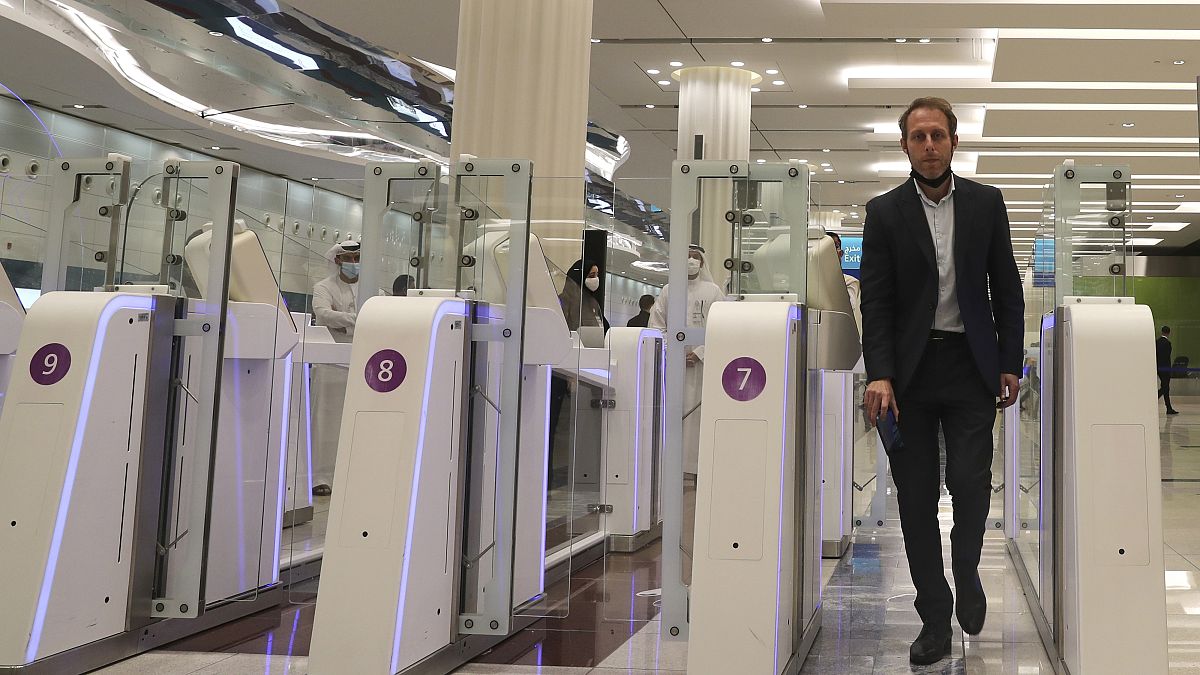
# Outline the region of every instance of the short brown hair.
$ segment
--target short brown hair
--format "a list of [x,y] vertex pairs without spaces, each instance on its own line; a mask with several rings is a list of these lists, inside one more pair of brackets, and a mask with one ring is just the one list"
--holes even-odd
[[899,118],[899,125],[903,136],[907,138],[907,121],[910,114],[915,110],[924,108],[936,110],[942,112],[948,120],[950,136],[954,136],[957,132],[957,119],[950,103],[945,99],[938,97],[922,97],[914,100]]

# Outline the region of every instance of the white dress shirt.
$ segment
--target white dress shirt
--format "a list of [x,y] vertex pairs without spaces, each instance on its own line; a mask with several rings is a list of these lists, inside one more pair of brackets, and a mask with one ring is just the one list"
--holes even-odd
[[931,329],[953,332],[965,332],[957,299],[955,262],[954,264],[954,238],[955,232],[954,199],[955,190],[954,177],[950,176],[950,192],[936,204],[926,196],[914,178],[913,183],[923,206],[934,245],[939,284],[937,305]]

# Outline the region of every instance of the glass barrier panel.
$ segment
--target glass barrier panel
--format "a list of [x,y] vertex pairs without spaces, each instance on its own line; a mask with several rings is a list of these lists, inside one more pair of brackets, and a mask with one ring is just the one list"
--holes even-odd
[[621,635],[631,636],[658,614],[661,596],[662,464],[665,402],[665,358],[663,334],[666,314],[662,288],[667,282],[668,263],[667,240],[670,212],[655,203],[669,202],[671,187],[670,179],[620,179],[610,183],[593,176],[588,188],[601,196],[599,200],[589,200],[588,219],[608,229],[608,268],[606,276],[606,313],[612,325],[608,339],[611,354],[614,408],[605,411],[609,416],[606,454],[608,487],[606,501],[614,510],[604,518],[608,542],[604,578],[604,616]]
[[360,243],[362,222],[362,180],[324,180],[305,182],[266,178],[257,194],[264,224],[279,233],[280,253],[279,275],[281,292],[300,337],[292,353],[288,419],[287,490],[284,511],[285,536],[281,562],[291,604],[312,604],[317,598],[319,563],[323,555],[332,495],[352,338],[357,311],[357,281],[352,265],[364,255],[353,250]]
[[[480,612],[489,606],[489,595],[511,582],[511,610],[517,613],[540,602],[544,585],[544,556],[541,541],[544,530],[538,518],[519,517],[544,502],[544,476],[529,470],[522,476],[519,469],[535,457],[538,445],[544,450],[541,434],[532,433],[530,418],[521,404],[530,386],[528,368],[522,368],[523,384],[504,380],[507,357],[504,341],[478,339],[471,344],[473,357],[467,379],[469,398],[464,537],[462,551],[461,612],[471,614]],[[507,305],[509,284],[522,282],[510,276],[511,235],[528,236],[529,220],[517,217],[530,201],[524,187],[511,189],[508,177],[461,175],[452,189],[459,212],[461,250],[458,290],[475,298],[473,331],[486,332],[489,326],[502,322],[510,327],[525,321],[525,297],[517,307]],[[520,448],[501,437],[506,428],[500,412],[507,406],[516,407],[516,417],[505,418],[522,426]],[[511,524],[513,534],[512,569],[496,555],[497,547],[507,546],[500,533]],[[504,486],[499,482],[504,476],[501,467],[509,461],[517,466],[517,486]],[[515,503],[505,506],[508,489],[514,489]],[[534,332],[525,332],[526,359]],[[536,486],[526,494],[520,493],[527,480]]]
[[[220,391],[208,390],[220,405],[211,441],[202,435],[200,402],[192,392],[212,384],[213,365],[203,362],[205,336],[188,336],[183,339],[176,399],[182,413],[172,467],[180,489],[187,485],[196,459],[215,443],[204,602],[208,605],[230,601],[255,601],[261,589],[277,580],[278,522],[276,512],[281,486],[279,432],[272,433],[272,394],[277,324],[273,305],[265,312],[246,311],[236,302],[228,303]],[[222,207],[210,198],[213,188],[208,178],[165,178],[149,170],[136,173],[148,199],[130,210],[117,262],[118,278],[125,284],[154,284],[156,292],[174,295],[187,305],[186,316],[207,318],[219,309],[220,298],[208,297],[212,232],[215,210]],[[259,275],[271,275],[265,255],[250,233],[238,233],[236,225],[230,244],[231,262],[227,270],[230,297],[236,296]],[[170,524],[163,532],[160,544],[169,557],[200,545],[200,539],[188,529],[188,514],[201,505],[188,501],[188,492],[176,488]],[[174,575],[169,564],[165,581],[169,596],[174,587],[194,582]],[[180,164],[184,176],[190,175],[188,162]]]

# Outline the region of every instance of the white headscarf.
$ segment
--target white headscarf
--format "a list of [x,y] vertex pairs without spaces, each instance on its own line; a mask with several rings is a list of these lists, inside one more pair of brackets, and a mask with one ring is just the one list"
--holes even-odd
[[326,260],[333,266],[335,272],[339,270],[339,265],[336,259],[338,255],[346,253],[360,252],[361,246],[359,242],[349,240],[337,243],[328,250],[325,255]]
[[689,245],[689,259],[693,252],[698,253],[702,261],[700,271],[695,279],[689,279],[689,282],[698,281],[706,281],[717,285],[711,273],[709,261],[707,255],[702,248],[696,245]]

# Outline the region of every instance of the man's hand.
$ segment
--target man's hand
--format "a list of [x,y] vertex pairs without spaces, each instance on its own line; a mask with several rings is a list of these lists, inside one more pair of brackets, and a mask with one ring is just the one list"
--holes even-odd
[[864,399],[864,405],[869,424],[874,426],[881,415],[885,414],[890,408],[898,421],[899,411],[897,406],[891,381],[890,379],[882,379],[869,382]]
[[1017,401],[1019,389],[1019,379],[1016,374],[1002,373],[1001,376],[999,401],[997,404],[997,409],[1003,409],[1009,407]]

